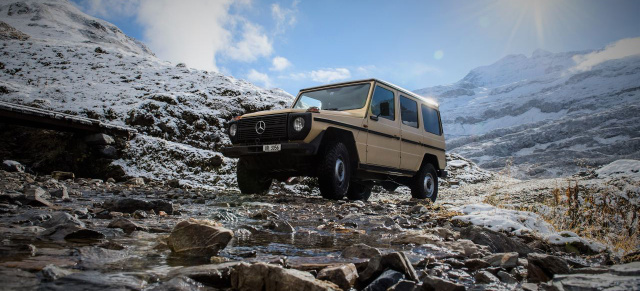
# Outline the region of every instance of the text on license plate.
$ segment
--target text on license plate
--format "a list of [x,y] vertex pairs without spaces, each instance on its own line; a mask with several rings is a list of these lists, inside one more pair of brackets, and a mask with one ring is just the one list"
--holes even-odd
[[270,145],[263,145],[263,152],[279,152],[281,149],[281,144],[274,144]]

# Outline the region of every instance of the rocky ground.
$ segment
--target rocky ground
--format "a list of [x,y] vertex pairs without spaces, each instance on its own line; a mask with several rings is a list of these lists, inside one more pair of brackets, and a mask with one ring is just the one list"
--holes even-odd
[[[389,290],[591,290],[597,289],[640,290],[640,262],[623,263],[608,251],[572,252],[529,233],[500,232],[472,225],[459,217],[464,214],[451,209],[473,195],[464,188],[471,181],[459,177],[443,184],[439,202],[434,205],[412,199],[400,189],[393,193],[376,193],[369,202],[324,200],[317,195],[288,193],[287,187],[274,187],[271,194],[263,196],[243,195],[231,190],[214,192],[195,189],[182,189],[177,181],[156,182],[137,178],[124,183],[76,178],[67,173],[38,176],[19,172],[20,166],[13,164],[15,172],[0,171],[0,203],[2,243],[0,247],[0,276],[4,288],[12,290],[110,289],[199,290],[233,289],[244,290],[328,290],[332,289]],[[453,163],[462,167],[464,162]]]

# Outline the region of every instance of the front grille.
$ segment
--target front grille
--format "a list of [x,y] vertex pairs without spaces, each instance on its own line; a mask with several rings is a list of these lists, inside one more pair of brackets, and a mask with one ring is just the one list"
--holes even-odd
[[[238,125],[236,143],[243,144],[260,144],[270,142],[283,141],[287,139],[287,114],[277,114],[275,115],[269,115],[254,117],[249,117],[238,120]],[[262,134],[258,134],[256,130],[256,125],[259,121],[263,121],[265,124],[265,129]]]

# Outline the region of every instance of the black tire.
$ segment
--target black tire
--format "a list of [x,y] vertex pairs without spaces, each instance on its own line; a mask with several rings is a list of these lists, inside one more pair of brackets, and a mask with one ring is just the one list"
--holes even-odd
[[351,175],[351,167],[349,154],[346,146],[342,142],[337,142],[332,144],[327,145],[322,156],[318,170],[318,181],[320,190],[322,197],[326,199],[337,200],[341,199],[347,194],[349,187]]
[[433,202],[435,202],[437,198],[438,192],[438,177],[435,169],[432,164],[425,164],[420,170],[413,178],[411,182],[411,193],[413,198],[420,199],[429,199]]
[[242,194],[267,194],[270,188],[272,183],[272,179],[266,176],[259,171],[250,169],[247,164],[248,163],[244,158],[239,158],[237,165],[237,180],[238,186]]
[[347,197],[351,200],[358,200],[367,201],[371,195],[372,187],[373,186],[367,183],[351,181],[348,192],[347,193]]

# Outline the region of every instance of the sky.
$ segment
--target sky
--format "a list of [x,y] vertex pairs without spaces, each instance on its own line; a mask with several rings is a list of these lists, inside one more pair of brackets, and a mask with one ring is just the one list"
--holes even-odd
[[182,62],[193,68],[215,71],[252,82],[266,88],[281,88],[294,95],[303,88],[334,82],[370,78],[380,78],[411,90],[453,83],[463,78],[471,69],[492,63],[509,54],[529,55],[538,48],[553,52],[578,51],[600,49],[621,39],[640,37],[640,1],[626,0],[540,0],[536,1],[510,0],[439,1],[289,0],[268,1],[246,0],[70,0],[86,13],[113,23],[127,34],[144,42],[161,59],[178,63]]

